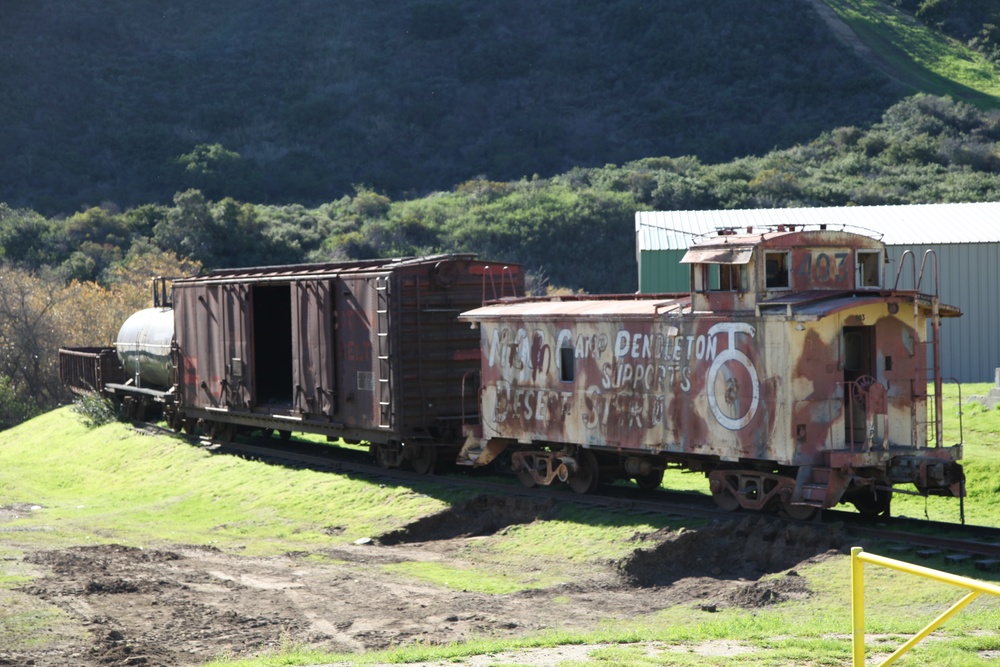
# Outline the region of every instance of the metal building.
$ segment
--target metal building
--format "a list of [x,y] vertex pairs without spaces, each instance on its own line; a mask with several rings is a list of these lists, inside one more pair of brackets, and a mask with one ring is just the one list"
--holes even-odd
[[[679,262],[694,239],[715,233],[717,229],[764,230],[790,225],[825,226],[829,229],[846,229],[878,237],[887,244],[886,286],[893,287],[899,274],[899,288],[912,288],[915,275],[923,292],[935,292],[935,262],[928,257],[920,278],[925,251],[933,250],[937,260],[938,293],[943,303],[960,307],[964,316],[948,321],[942,336],[942,370],[945,377],[965,382],[992,382],[1000,364],[1000,202],[977,203],[693,211],[637,211],[635,223],[639,286],[640,293],[681,292],[689,290],[689,269]],[[903,255],[912,250],[914,261]]]

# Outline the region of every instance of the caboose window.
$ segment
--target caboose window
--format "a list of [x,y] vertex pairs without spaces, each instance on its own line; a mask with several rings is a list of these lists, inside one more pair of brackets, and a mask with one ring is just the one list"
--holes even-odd
[[767,252],[765,255],[765,284],[767,289],[789,288],[788,256],[788,252]]
[[559,368],[560,376],[560,381],[565,382],[575,382],[575,349],[572,347],[560,347],[560,364]]
[[743,265],[728,265],[724,264],[719,266],[719,290],[724,291],[737,291],[744,288],[743,273]]
[[858,269],[857,283],[857,287],[862,288],[877,288],[881,287],[881,257],[882,253],[879,251],[857,251],[857,265]]

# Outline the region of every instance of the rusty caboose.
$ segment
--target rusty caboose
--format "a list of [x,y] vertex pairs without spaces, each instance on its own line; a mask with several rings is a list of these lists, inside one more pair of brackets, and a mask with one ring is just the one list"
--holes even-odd
[[962,446],[944,446],[941,425],[941,379],[936,356],[941,318],[960,316],[959,310],[939,303],[935,293],[896,289],[896,272],[886,272],[885,245],[864,235],[824,229],[784,228],[762,232],[726,232],[691,247],[682,261],[690,267],[693,288],[690,294],[522,299],[484,306],[461,315],[481,330],[481,425],[470,429],[460,461],[484,465],[506,450],[512,452],[512,466],[527,486],[566,480],[577,491],[588,492],[602,479],[633,478],[641,486],[659,486],[665,467],[676,466],[706,473],[714,500],[723,508],[779,509],[796,518],[842,502],[852,502],[862,513],[887,514],[893,489],[912,484],[914,494],[963,496]]

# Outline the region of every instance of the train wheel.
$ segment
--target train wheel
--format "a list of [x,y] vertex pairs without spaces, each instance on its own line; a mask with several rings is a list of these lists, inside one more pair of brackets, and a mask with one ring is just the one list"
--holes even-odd
[[802,521],[807,521],[815,517],[820,508],[811,505],[793,504],[790,501],[790,493],[788,498],[782,498],[781,510],[784,515],[793,520]]
[[431,446],[417,446],[413,458],[410,459],[410,464],[414,471],[420,474],[432,474],[435,468],[437,451],[435,447]]
[[882,490],[873,490],[870,492],[863,492],[856,495],[851,499],[855,507],[862,516],[873,519],[878,518],[887,518],[890,516],[891,492]]
[[523,464],[521,468],[516,473],[519,481],[524,487],[529,488],[536,487],[537,483],[531,469]]
[[725,489],[717,493],[713,493],[713,500],[719,508],[725,511],[735,511],[740,508],[740,503],[737,497]]
[[717,471],[712,473],[710,480],[710,487],[713,499],[717,507],[725,511],[736,511],[741,507],[741,503],[737,494],[737,489],[738,483],[734,484],[733,477]]
[[599,483],[599,468],[596,456],[590,450],[584,450],[577,456],[577,468],[575,473],[570,475],[568,483],[573,491],[577,493],[584,494],[593,492],[597,487]]
[[651,490],[659,488],[663,482],[664,471],[658,470],[645,475],[638,475],[634,477],[635,482],[640,489],[647,490]]
[[388,444],[373,444],[373,451],[377,464],[381,467],[386,469],[399,467],[402,460],[402,456],[397,444],[392,443]]
[[292,433],[290,430],[278,430],[280,441],[286,441],[290,440]]
[[166,415],[170,428],[175,432],[181,432],[184,425],[184,420],[181,414],[176,411],[171,411]]

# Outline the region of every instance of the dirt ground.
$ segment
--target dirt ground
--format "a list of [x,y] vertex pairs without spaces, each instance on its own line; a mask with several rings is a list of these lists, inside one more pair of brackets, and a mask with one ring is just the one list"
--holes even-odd
[[[440,588],[411,579],[386,575],[380,565],[410,561],[462,562],[463,545],[515,523],[525,523],[545,514],[546,506],[528,501],[483,497],[369,542],[322,550],[323,560],[302,552],[267,558],[248,558],[190,545],[146,551],[114,544],[25,553],[24,565],[35,577],[18,591],[60,608],[74,621],[51,628],[44,647],[0,647],[0,665],[64,666],[195,665],[220,656],[250,654],[291,644],[351,652],[417,643],[447,643],[475,637],[525,635],[549,628],[591,629],[602,620],[638,617],[672,605],[689,605],[694,613],[711,613],[728,606],[754,608],[811,595],[805,581],[793,570],[800,562],[823,557],[842,548],[843,537],[825,527],[790,527],[758,517],[716,524],[700,530],[634,535],[635,549],[628,557],[566,585],[506,595],[491,595]],[[572,657],[579,648],[566,647],[518,659],[535,665]],[[0,508],[0,522],[30,511],[30,503]],[[707,650],[738,651],[740,647],[723,642]],[[8,533],[6,543],[16,545],[16,533]],[[503,656],[493,656],[490,664],[504,662]],[[784,573],[762,581],[763,574]]]

